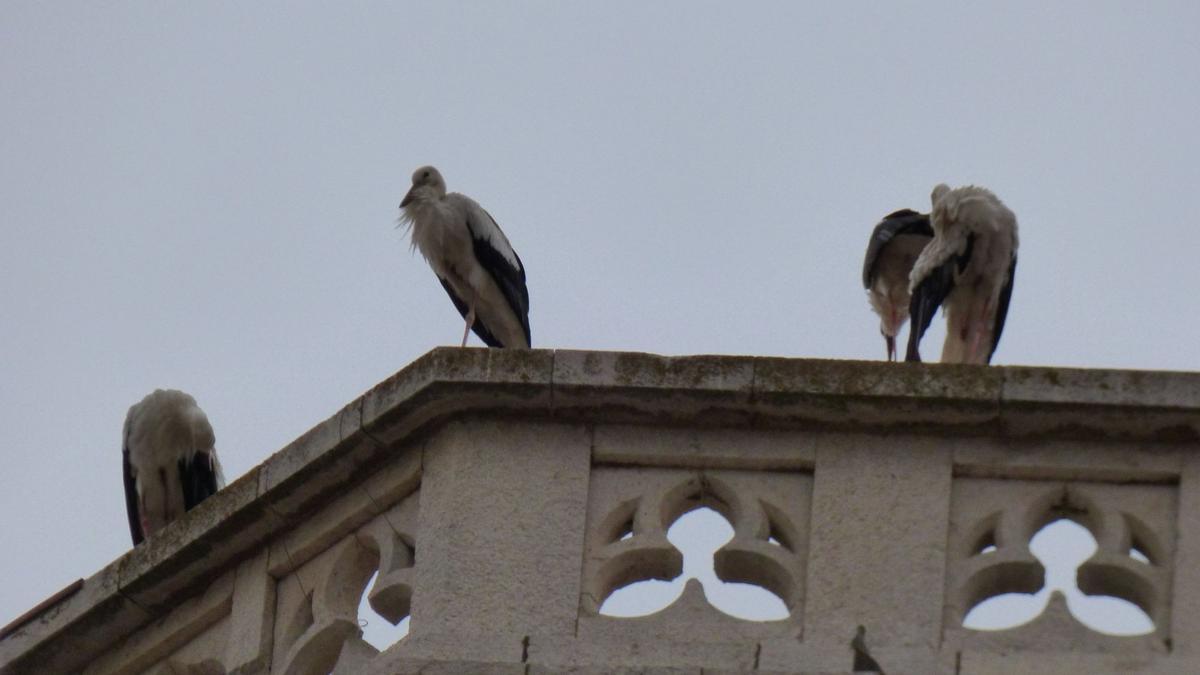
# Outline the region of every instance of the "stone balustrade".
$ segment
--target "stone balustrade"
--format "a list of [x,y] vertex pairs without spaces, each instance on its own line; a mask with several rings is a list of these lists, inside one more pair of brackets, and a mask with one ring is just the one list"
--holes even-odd
[[[850,642],[862,625],[869,654],[889,675],[1015,673],[1200,673],[1200,374],[1044,368],[954,366],[738,357],[675,357],[603,352],[436,349],[369,391],[148,541],[2,631],[0,672],[179,675],[466,673],[849,673],[855,658]],[[1081,591],[1132,601],[1154,621],[1151,633],[1125,637],[1096,633],[1077,620],[1057,594],[1035,621],[1009,630],[979,631],[962,626],[970,608],[1002,593],[1032,593],[1044,585],[1042,563],[1030,553],[1029,540],[1043,525],[1064,517],[1090,530],[1098,548],[1077,570]],[[671,606],[647,617],[621,618],[599,613],[606,598],[630,582],[677,577],[683,560],[665,532],[680,515],[707,506],[729,520],[734,536],[713,555],[720,578],[760,586],[782,599],[788,616],[767,622],[737,619],[712,607],[694,581]],[[408,636],[380,652],[361,638],[360,598],[365,594],[373,611],[392,623],[411,616]]]

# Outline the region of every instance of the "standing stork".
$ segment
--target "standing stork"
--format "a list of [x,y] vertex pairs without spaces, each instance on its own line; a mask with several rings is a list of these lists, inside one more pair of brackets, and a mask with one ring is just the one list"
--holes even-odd
[[402,220],[410,224],[412,246],[420,250],[465,321],[462,346],[466,345],[471,330],[489,347],[530,348],[529,299],[524,268],[519,257],[494,219],[473,199],[458,193],[447,193],[443,177],[434,166],[423,166],[412,174],[412,186],[401,202]]
[[863,286],[867,291],[871,308],[880,316],[880,332],[885,340],[888,362],[896,359],[895,338],[904,322],[908,319],[910,301],[909,278],[915,261],[933,236],[928,215],[918,213],[909,209],[901,209],[886,216],[875,227],[870,238],[863,266]]
[[947,331],[941,359],[945,363],[988,364],[1000,340],[1011,297],[1017,260],[1018,237],[1016,217],[992,191],[971,185],[954,189],[940,183],[932,191],[931,225],[935,236],[918,258],[911,274],[911,322],[906,361],[920,361],[918,346],[938,307],[944,303],[947,320]]
[[224,486],[224,479],[215,449],[215,437],[208,419],[191,396],[181,391],[158,389],[130,408],[124,424],[123,439],[124,484],[130,530],[135,545],[194,507]]

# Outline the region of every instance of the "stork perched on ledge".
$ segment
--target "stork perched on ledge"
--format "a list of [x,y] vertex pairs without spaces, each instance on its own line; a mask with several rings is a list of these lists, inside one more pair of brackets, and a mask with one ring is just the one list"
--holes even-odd
[[918,257],[911,274],[911,321],[906,361],[920,361],[919,343],[939,306],[945,304],[947,331],[941,359],[944,363],[988,364],[1000,340],[1012,293],[1017,257],[1018,240],[1016,216],[993,193],[981,187],[969,186],[953,189],[940,183],[931,192],[932,209],[930,216],[934,237]]
[[215,437],[208,419],[190,395],[180,391],[158,389],[128,410],[123,431],[123,462],[125,491],[130,530],[135,545],[224,487],[224,478],[215,450]]
[[466,345],[468,335],[471,330],[490,347],[529,348],[531,344],[529,317],[529,299],[524,268],[519,257],[494,219],[477,202],[460,193],[447,193],[443,177],[433,165],[416,169],[412,177],[412,186],[401,202],[402,220],[410,224],[412,246],[420,250],[465,321],[462,346]]
[[880,316],[880,332],[885,340],[888,362],[896,359],[895,339],[903,323],[908,319],[910,301],[909,278],[914,264],[923,249],[933,237],[928,215],[918,213],[909,209],[902,209],[889,214],[875,226],[870,239],[863,266],[863,284],[872,308]]

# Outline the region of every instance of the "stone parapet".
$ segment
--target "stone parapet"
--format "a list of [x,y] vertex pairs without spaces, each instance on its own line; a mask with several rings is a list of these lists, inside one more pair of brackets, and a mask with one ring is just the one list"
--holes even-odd
[[[97,573],[0,630],[0,673],[166,674],[489,673],[847,673],[854,665],[851,640],[862,625],[870,654],[887,673],[1200,673],[1200,374],[706,356],[670,357],[630,353],[435,349],[361,396],[195,509]],[[1060,517],[1084,525],[1098,548],[1077,570],[1080,590],[1134,602],[1155,624],[1148,635],[1121,637],[1092,632],[1057,595],[1034,622],[1001,632],[964,629],[966,612],[992,596],[1041,589],[1045,570],[1028,547],[1033,533]],[[714,608],[694,580],[670,607],[646,617],[620,618],[599,613],[609,594],[630,583],[678,576],[683,557],[665,534],[679,516],[702,506],[721,513],[735,533],[712,559],[720,579],[759,586],[781,598],[788,616],[771,622],[737,619]],[[364,594],[374,612],[394,623],[411,616],[409,635],[381,652],[361,639],[359,603]]]

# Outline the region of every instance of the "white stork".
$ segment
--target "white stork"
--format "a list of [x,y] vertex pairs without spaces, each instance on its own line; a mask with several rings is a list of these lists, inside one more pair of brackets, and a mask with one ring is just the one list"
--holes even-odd
[[969,186],[953,189],[940,183],[931,193],[932,209],[930,216],[934,237],[918,258],[911,274],[911,322],[906,360],[920,361],[918,346],[938,307],[944,303],[947,320],[947,331],[941,359],[945,363],[989,364],[1001,336],[1012,293],[1017,258],[1018,238],[1016,216],[993,193],[981,187]]
[[471,330],[490,347],[527,348],[531,346],[529,318],[529,299],[524,268],[519,257],[494,219],[473,199],[458,193],[447,193],[445,180],[434,166],[423,166],[413,173],[412,186],[401,202],[402,220],[410,224],[412,246],[420,250],[465,321],[462,346],[466,345],[468,335]]
[[901,327],[908,318],[910,301],[909,278],[916,259],[933,236],[928,216],[908,209],[901,209],[886,216],[875,227],[870,238],[863,265],[863,281],[871,307],[880,316],[880,332],[885,340],[888,361],[896,360],[895,339]]
[[208,419],[191,396],[181,391],[158,389],[130,408],[124,424],[123,445],[124,483],[130,530],[135,545],[197,505],[224,486],[224,478],[215,450],[215,437]]

